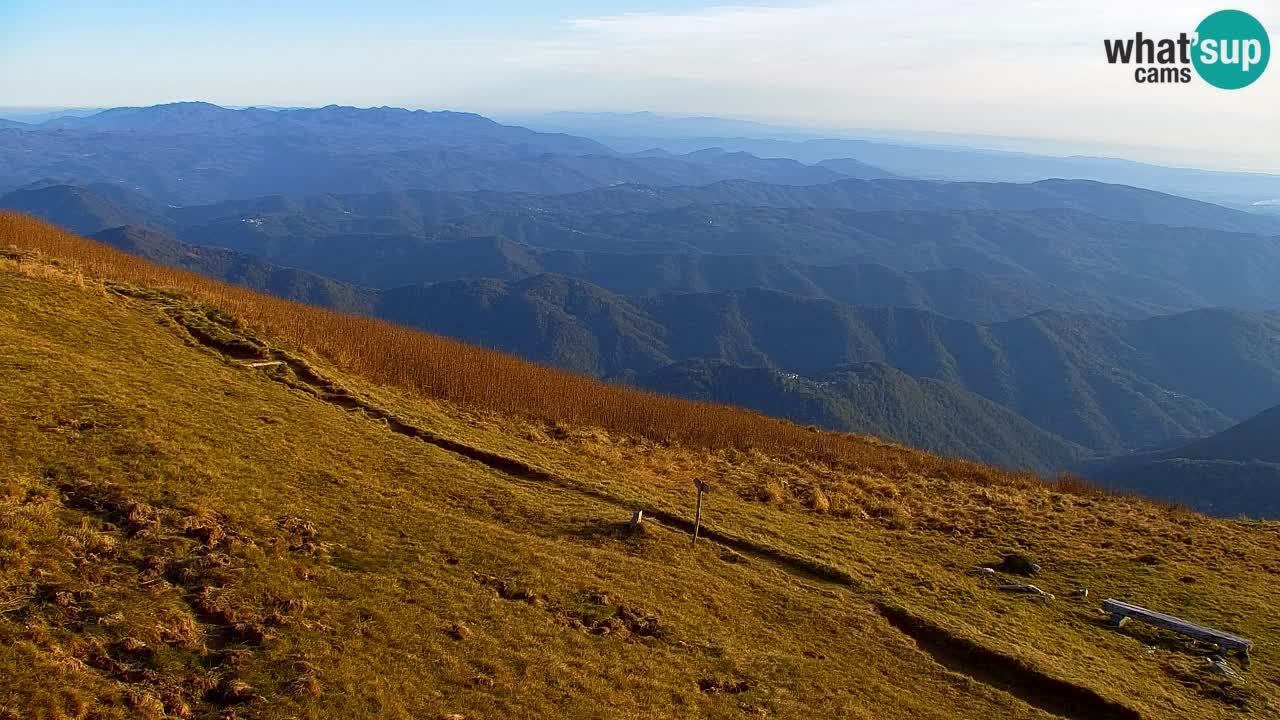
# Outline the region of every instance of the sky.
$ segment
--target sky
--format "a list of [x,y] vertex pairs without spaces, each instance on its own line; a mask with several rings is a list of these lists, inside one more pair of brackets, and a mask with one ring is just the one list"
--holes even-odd
[[[225,105],[387,105],[509,114],[555,110],[637,111],[729,117],[816,128],[858,128],[1028,138],[1035,144],[1181,165],[1280,172],[1280,60],[1253,85],[1238,91],[1221,91],[1204,84],[1138,85],[1130,68],[1106,64],[1103,38],[1175,36],[1224,6],[1186,0],[741,0],[734,2],[519,1],[301,0],[190,2],[182,0],[0,0],[0,106],[100,107],[200,99]],[[1230,6],[1253,13],[1280,41],[1280,0],[1233,1]]]

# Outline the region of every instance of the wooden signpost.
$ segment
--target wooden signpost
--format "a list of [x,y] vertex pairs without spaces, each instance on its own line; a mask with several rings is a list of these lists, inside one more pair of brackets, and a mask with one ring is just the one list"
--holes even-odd
[[696,544],[700,528],[700,522],[703,493],[709,493],[711,489],[709,484],[699,479],[695,479],[694,482],[697,489],[697,499],[695,519],[695,526],[692,543]]

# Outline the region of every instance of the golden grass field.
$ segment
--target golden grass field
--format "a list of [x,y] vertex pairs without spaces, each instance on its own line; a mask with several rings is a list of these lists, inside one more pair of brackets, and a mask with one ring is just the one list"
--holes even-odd
[[[818,432],[743,411],[635,393],[378,322],[304,307],[157,267],[20,216],[0,214],[0,603],[0,718],[1106,718],[1280,718],[1280,590],[1280,524],[1208,518],[1179,508],[1035,479],[859,437]],[[1254,639],[1251,666],[1230,659],[1236,678],[1209,669],[1211,649],[1141,625],[1112,629],[1098,607],[1106,596],[1124,599]],[[1049,601],[997,591],[995,584],[1026,579],[974,575],[972,569],[1014,551],[1044,566],[1033,582],[1058,597]],[[704,509],[704,540],[689,544],[694,477],[713,484]],[[650,515],[638,532],[626,527],[634,508]]]

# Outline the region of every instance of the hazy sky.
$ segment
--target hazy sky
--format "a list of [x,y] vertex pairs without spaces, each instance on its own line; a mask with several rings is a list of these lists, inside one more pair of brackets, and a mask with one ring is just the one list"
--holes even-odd
[[785,0],[734,3],[676,2],[466,0],[458,2],[291,0],[188,3],[180,0],[0,0],[0,106],[109,106],[200,99],[228,105],[394,105],[479,111],[612,110],[718,115],[810,126],[945,131],[1070,141],[1113,154],[1177,163],[1280,171],[1280,60],[1254,85],[1239,91],[1218,91],[1198,81],[1190,85],[1144,86],[1134,82],[1131,69],[1105,63],[1102,38],[1191,32],[1207,14],[1228,6],[1250,11],[1280,40],[1280,0],[1256,0],[1219,5],[1181,0]]

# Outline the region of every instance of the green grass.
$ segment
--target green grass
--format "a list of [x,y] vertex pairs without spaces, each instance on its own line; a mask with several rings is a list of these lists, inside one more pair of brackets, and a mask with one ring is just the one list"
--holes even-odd
[[[856,469],[752,451],[698,449],[430,402],[341,373],[321,358],[307,358],[325,376],[426,432],[551,472],[556,482],[522,479],[390,430],[387,424],[287,385],[287,370],[245,369],[197,341],[185,326],[228,331],[214,312],[152,293],[121,294],[51,267],[0,262],[0,527],[0,705],[19,718],[176,716],[265,718],[746,717],[952,718],[1051,717],[1011,694],[945,667],[876,609],[899,606],[946,637],[963,638],[1154,718],[1238,717],[1244,709],[1264,717],[1280,708],[1275,581],[1280,572],[1280,533],[1276,524],[1221,521],[1132,499],[1065,495],[1048,488],[994,486]],[[1103,596],[1117,596],[1246,635],[1259,643],[1253,666],[1237,681],[1208,674],[1203,652],[1155,631],[1107,629],[1097,608]],[[968,571],[1012,549],[1028,553],[1046,568],[1037,583],[1060,598],[1047,604],[998,592]],[[632,506],[688,517],[694,476],[714,484],[704,515],[710,530],[736,549],[651,522],[636,534],[624,529]],[[810,509],[814,487],[830,499],[827,513]],[[1066,599],[1077,585],[1092,588],[1088,602]],[[231,347],[266,343],[241,330]],[[771,481],[782,491],[770,502],[757,499]],[[825,582],[813,572],[848,576],[848,583]]]

